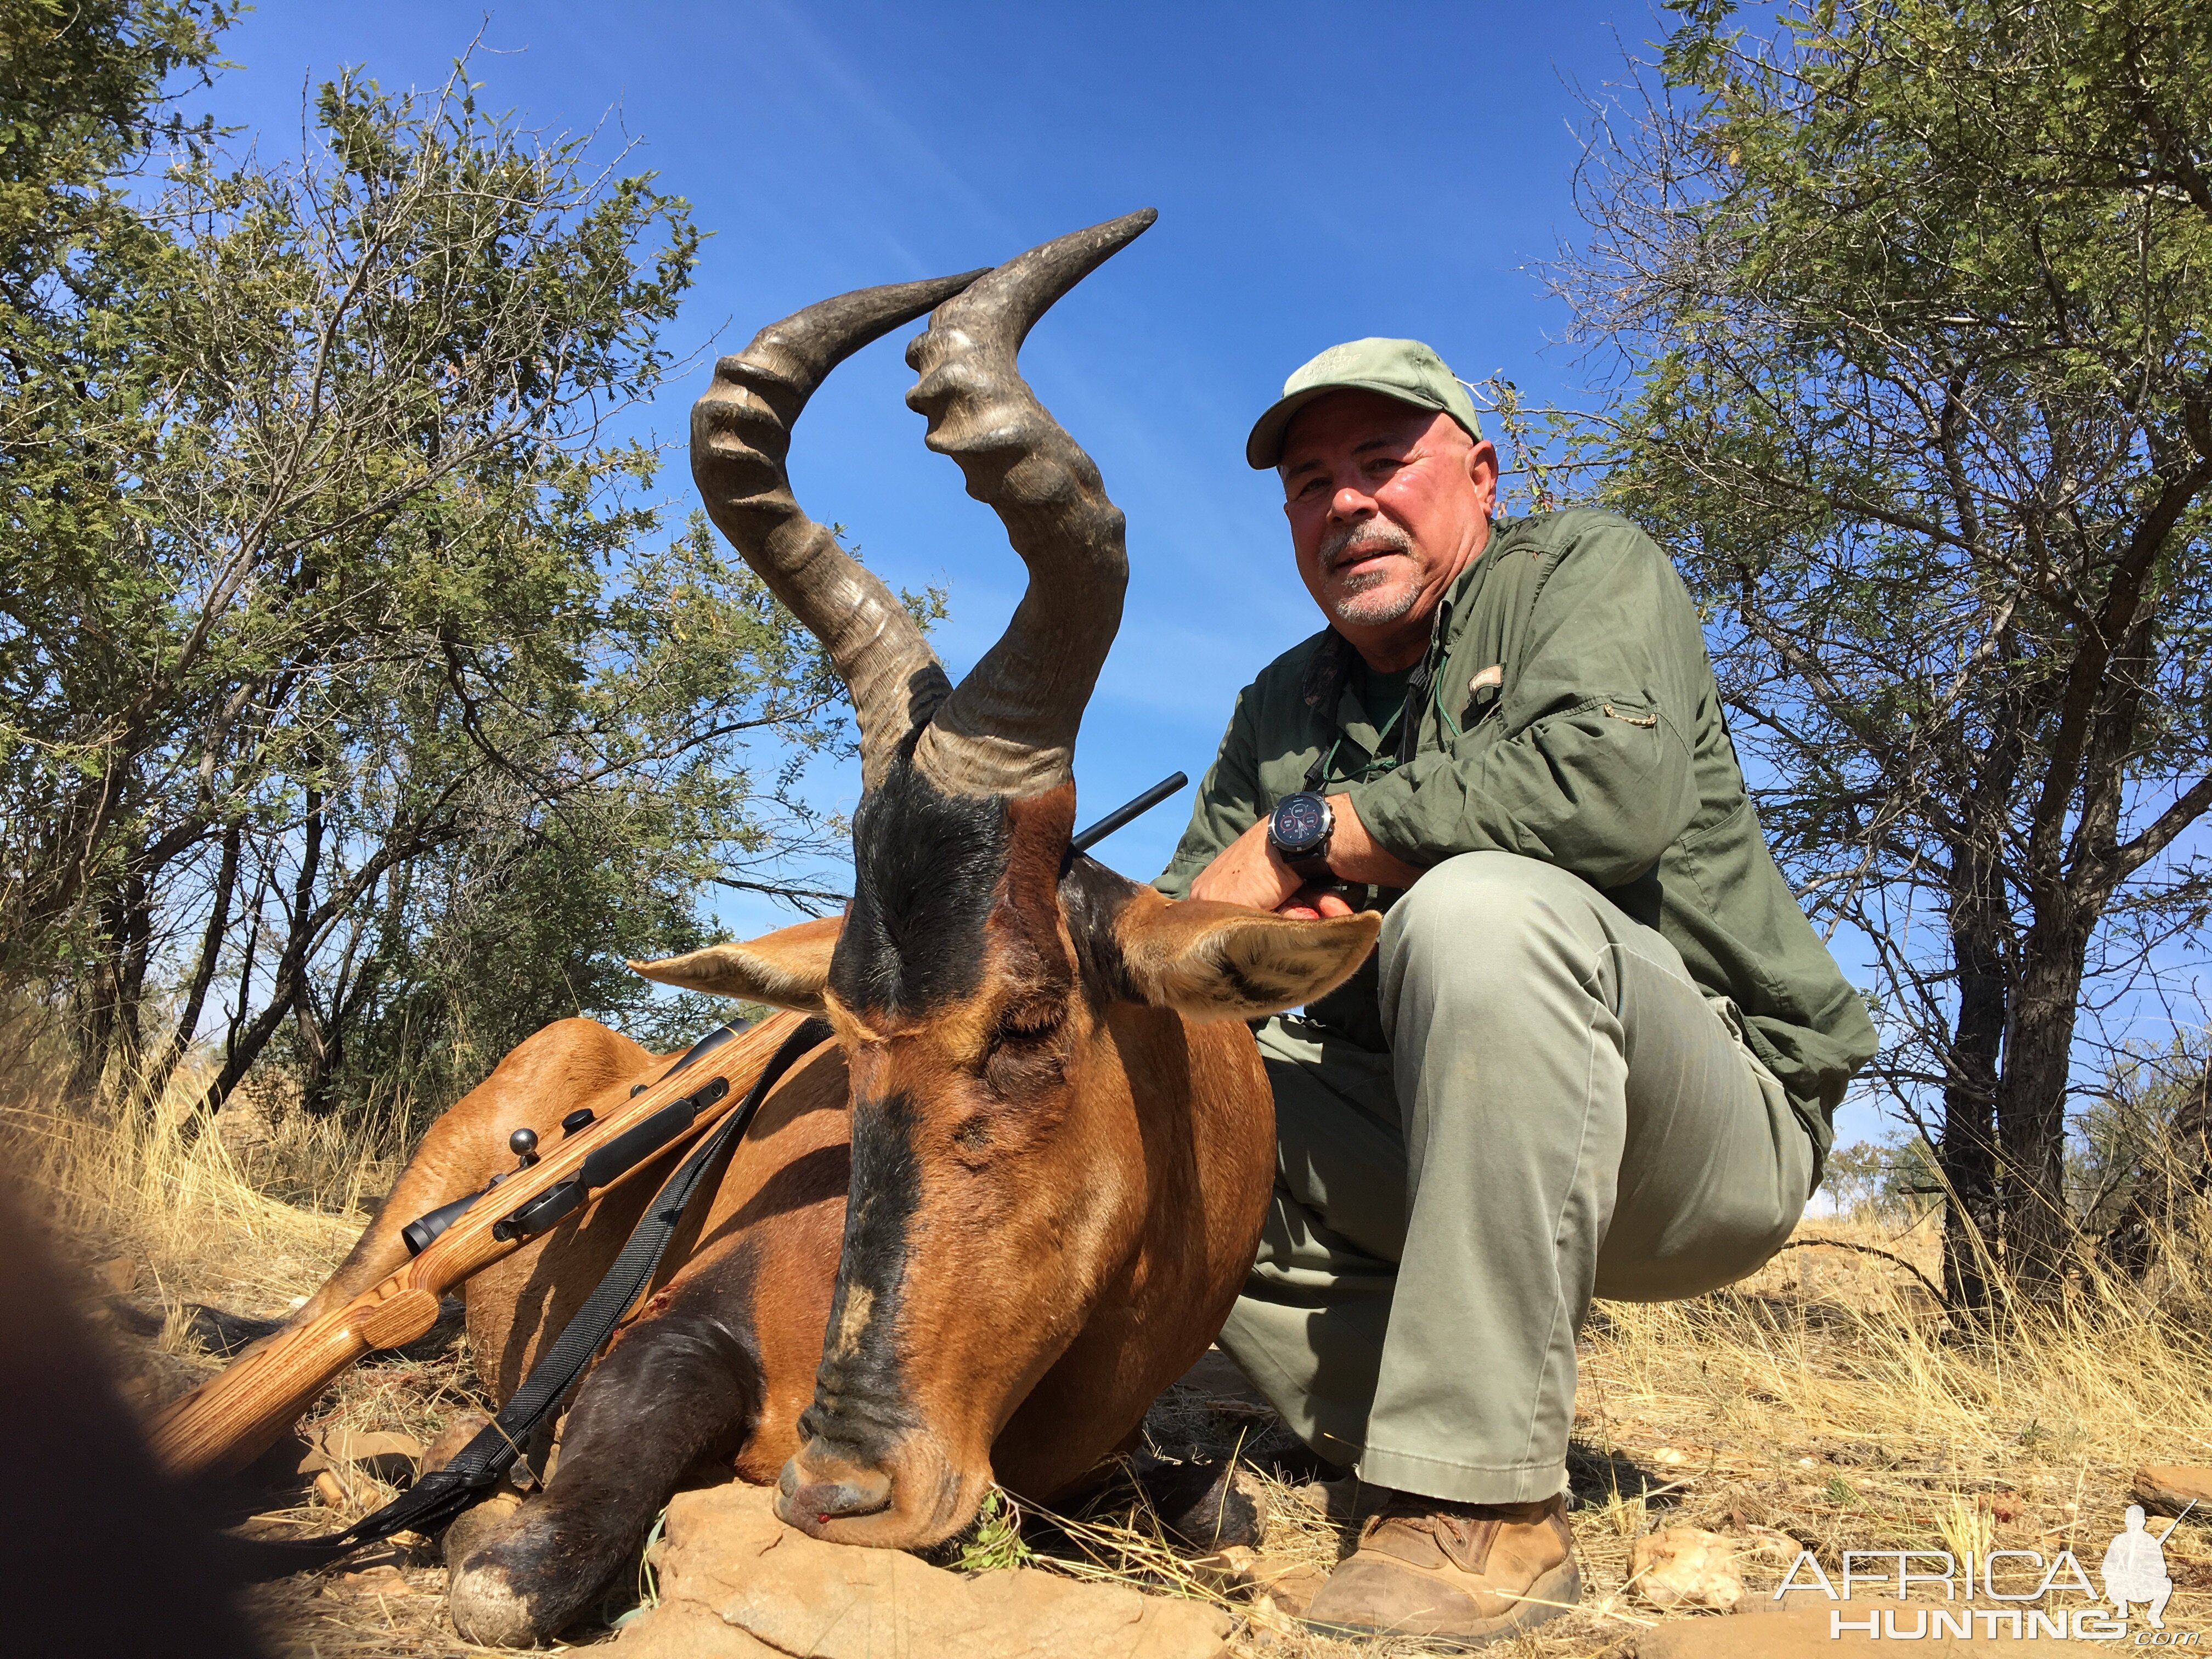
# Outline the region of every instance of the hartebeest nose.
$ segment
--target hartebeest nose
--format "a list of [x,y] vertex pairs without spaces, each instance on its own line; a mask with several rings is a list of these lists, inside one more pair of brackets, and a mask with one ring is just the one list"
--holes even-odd
[[892,1481],[887,1474],[858,1469],[847,1469],[838,1479],[802,1479],[796,1458],[784,1467],[779,1483],[778,1514],[786,1522],[809,1533],[834,1521],[855,1518],[881,1513],[891,1506]]

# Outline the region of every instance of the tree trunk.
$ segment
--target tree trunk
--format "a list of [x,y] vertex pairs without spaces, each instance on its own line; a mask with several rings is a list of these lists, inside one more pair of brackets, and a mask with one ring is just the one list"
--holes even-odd
[[1990,1270],[1999,1237],[1996,1114],[1998,1062],[2008,1004],[2001,944],[1999,878],[1987,861],[1963,846],[1954,850],[1951,935],[1958,971],[1958,1013],[1948,1060],[1941,1139],[1934,1151],[1947,1194],[1943,1275],[1946,1294],[1954,1311],[1985,1313],[1992,1304]]
[[235,891],[241,850],[242,832],[240,822],[234,820],[224,831],[218,871],[210,900],[210,910],[184,1002],[170,1039],[149,1067],[147,1085],[148,1107],[157,1104],[174,1071],[190,1048],[218,967],[230,919],[230,909]]
[[2039,916],[2025,938],[1996,1101],[2007,1267],[2014,1281],[2032,1294],[2048,1293],[2062,1279],[2074,1231],[2067,1206],[2064,1182],[2065,1111],[2074,1035],[2090,929],[2077,915]]

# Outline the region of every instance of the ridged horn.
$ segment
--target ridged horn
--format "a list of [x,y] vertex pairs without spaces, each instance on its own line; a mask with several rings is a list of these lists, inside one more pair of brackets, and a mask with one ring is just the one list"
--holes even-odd
[[1096,465],[1040,404],[1017,369],[1018,349],[1038,318],[1085,276],[1151,226],[1158,214],[1149,208],[1048,242],[997,268],[939,306],[906,356],[921,376],[907,402],[929,419],[927,444],[959,463],[970,495],[994,507],[1029,571],[1028,587],[1004,635],[938,709],[916,744],[915,764],[939,787],[953,793],[1024,795],[1042,793],[1068,779],[1079,720],[1119,625],[1127,575],[1123,516],[1108,497]]
[[852,353],[956,295],[984,272],[858,290],[817,303],[762,330],[743,351],[719,361],[713,384],[693,408],[691,434],[692,472],[710,517],[775,595],[824,646],[851,695],[860,732],[864,784],[878,785],[911,728],[927,720],[951,690],[946,677],[919,627],[879,578],[861,566],[798,506],[785,469],[793,425],[823,377]]

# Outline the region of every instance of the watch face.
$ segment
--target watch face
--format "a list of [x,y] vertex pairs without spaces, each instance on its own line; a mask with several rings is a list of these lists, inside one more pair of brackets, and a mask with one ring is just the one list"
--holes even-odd
[[1318,796],[1301,792],[1285,798],[1275,808],[1273,818],[1272,836],[1279,848],[1296,854],[1319,844],[1327,829],[1324,805]]

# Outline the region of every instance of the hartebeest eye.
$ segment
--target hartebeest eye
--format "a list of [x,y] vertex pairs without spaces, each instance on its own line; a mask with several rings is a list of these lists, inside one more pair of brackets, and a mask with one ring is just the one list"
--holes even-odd
[[1065,1004],[1056,1000],[1017,1002],[1000,1013],[983,1061],[983,1076],[994,1092],[1003,1098],[1017,1100],[1059,1081],[1063,1057],[1053,1043],[1061,1030],[1066,1012]]
[[994,1043],[1033,1043],[1049,1038],[1056,1032],[1064,1016],[1064,1006],[1057,1002],[1036,1002],[1017,1004],[1001,1013],[994,1035]]

